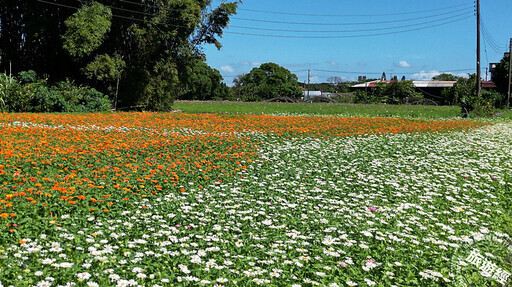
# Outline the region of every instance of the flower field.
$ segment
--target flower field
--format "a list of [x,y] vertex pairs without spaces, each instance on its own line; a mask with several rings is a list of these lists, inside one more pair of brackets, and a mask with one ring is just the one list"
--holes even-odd
[[[469,121],[427,121],[386,118],[359,118],[255,115],[126,113],[118,114],[53,115],[49,114],[0,114],[0,286],[380,286],[453,286],[452,257],[460,246],[491,233],[501,241],[507,241],[512,227],[512,124]],[[498,282],[466,266],[469,282],[478,286],[500,286]],[[504,268],[512,266],[505,255],[494,253],[493,261]]]

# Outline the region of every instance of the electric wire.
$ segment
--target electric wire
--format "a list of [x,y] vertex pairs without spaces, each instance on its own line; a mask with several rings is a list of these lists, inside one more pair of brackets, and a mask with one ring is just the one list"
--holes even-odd
[[452,16],[434,20],[419,23],[389,27],[377,28],[370,29],[348,30],[300,30],[280,29],[253,27],[233,25],[228,26],[231,28],[236,28],[253,30],[266,31],[281,32],[304,33],[343,33],[362,32],[375,31],[390,30],[409,27],[418,26],[434,23],[442,21],[456,18],[461,16],[468,15],[467,11],[466,13],[459,14]]
[[[447,24],[463,20],[470,17],[464,17],[459,19],[431,26],[413,29],[376,34],[360,35],[339,36],[333,37],[306,37],[294,36],[272,35],[268,35],[254,34],[225,31],[225,33],[260,36],[278,37],[293,38],[337,38],[358,37],[362,37],[382,35],[391,34],[401,33],[426,29]],[[125,19],[143,22],[147,22],[169,26],[176,27],[180,27],[189,28],[189,27],[171,24],[169,23],[158,23],[151,21],[135,18],[114,14],[111,16]],[[361,72],[339,71],[327,70],[311,69],[312,71],[333,73],[346,74],[359,74],[378,75],[382,73],[370,72]],[[72,6],[59,3],[42,0],[36,0],[39,2],[61,7],[73,9],[79,9],[79,7]],[[456,72],[471,71],[474,69],[461,69],[459,70],[447,70],[443,72]],[[296,72],[304,72],[308,70],[301,70],[299,71],[293,71]],[[123,9],[132,12],[134,12],[128,9]],[[486,31],[485,36],[489,35]],[[225,76],[228,77],[237,77],[235,76]]]
[[[457,5],[440,8],[427,10],[414,11],[394,13],[380,14],[318,14],[296,13],[286,12],[272,11],[252,9],[243,8],[239,8],[236,10],[244,11],[261,13],[281,15],[306,16],[323,17],[369,17],[392,16],[414,14],[419,14],[437,11],[441,11],[456,8],[465,7],[469,8],[469,7],[473,8],[476,6],[472,3],[470,7],[468,4],[461,4]],[[160,8],[156,5],[154,5],[125,0],[118,0],[118,1],[139,6],[151,8]],[[166,10],[174,11],[181,11],[178,9],[173,9],[171,8]]]
[[482,27],[485,32],[487,35],[491,43],[498,48],[505,49],[506,49],[507,45],[508,44],[502,45],[500,45],[494,38],[487,27],[484,20],[482,18]]
[[[321,39],[340,38],[345,38],[368,37],[402,33],[421,30],[427,29],[448,24],[455,22],[461,21],[468,18],[473,16],[465,17],[435,25],[430,25],[430,26],[404,30],[373,34],[350,35],[338,36],[305,36],[283,35],[261,34],[239,32],[227,31],[223,31],[223,33],[229,34],[255,36],[264,37],[291,38]],[[179,28],[191,28],[189,27],[175,24],[167,23],[162,23],[125,16],[119,15],[112,13],[113,17],[121,18],[125,19],[154,24]],[[74,9],[79,9],[79,7],[72,6],[43,0],[38,0],[36,1],[52,5]]]
[[499,54],[503,52],[503,51],[507,49],[507,46],[505,45],[503,46],[499,44],[496,42],[487,28],[483,20],[482,21],[482,34],[485,42],[486,41],[489,45],[489,47],[497,53]]
[[[252,12],[269,14],[284,15],[302,16],[321,17],[374,17],[389,16],[393,16],[413,14],[420,14],[429,12],[440,11],[460,7],[467,6],[467,4],[458,5],[441,8],[428,10],[417,11],[401,12],[397,13],[377,14],[315,14],[301,13],[283,12],[262,10],[252,9],[240,8],[237,10]],[[127,1],[122,0],[126,3]]]
[[[309,22],[302,22],[282,21],[274,20],[256,19],[250,18],[232,17],[232,19],[246,21],[262,23],[284,24],[295,25],[322,26],[340,26],[363,25],[372,25],[393,23],[404,22],[408,22],[420,20],[425,19],[430,19],[430,18],[443,16],[464,11],[469,12],[467,7],[464,9],[460,9],[444,13],[438,14],[419,17],[403,19],[392,20],[371,22],[359,22],[337,23],[331,23]],[[470,10],[473,11],[473,8]]]
[[[424,23],[426,24],[452,18],[464,15],[468,13],[467,8],[440,14],[414,18],[406,19],[395,20],[375,22],[349,23],[313,23],[293,22],[271,21],[274,22],[309,25],[338,26],[363,25],[370,25],[392,23],[400,22],[415,21],[423,19],[437,17],[460,12],[466,10],[466,13],[463,13],[444,18],[421,23],[413,24],[408,26],[415,26],[420,25]],[[149,16],[155,16],[154,14],[108,5],[103,5],[115,10],[144,15]],[[235,27],[242,28],[260,30],[297,32],[301,32],[316,33],[317,31],[304,31],[290,30],[268,29],[253,27],[237,26]],[[264,22],[269,20],[254,19],[244,18],[240,18],[232,17],[232,19],[241,19],[249,21]],[[383,29],[392,29],[396,27],[389,27],[387,28],[371,29],[366,31],[371,31]],[[124,0],[118,0],[122,2],[135,3],[135,2]],[[174,9],[166,8],[165,10],[180,10],[178,9]],[[183,19],[171,18],[167,18],[170,19],[177,20],[181,20]],[[79,2],[83,3],[83,0],[74,0]],[[361,32],[366,30],[356,30],[357,32]],[[400,26],[395,28],[408,27],[406,26]],[[318,31],[321,33],[330,31]],[[347,32],[345,31],[339,31],[342,32]]]
[[223,33],[241,35],[262,37],[283,38],[308,39],[326,39],[349,38],[355,38],[370,37],[386,35],[397,34],[416,31],[428,29],[445,25],[457,22],[462,21],[469,18],[473,18],[473,16],[468,16],[454,20],[441,23],[436,25],[432,25],[425,27],[390,32],[370,34],[353,35],[333,36],[305,36],[283,35],[266,34],[248,33],[240,32],[226,31]]

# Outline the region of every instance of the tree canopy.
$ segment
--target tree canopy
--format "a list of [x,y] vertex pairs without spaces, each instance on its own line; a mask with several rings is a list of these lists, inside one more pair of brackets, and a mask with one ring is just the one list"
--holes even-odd
[[432,76],[432,80],[441,81],[457,81],[463,78],[463,77],[458,76],[448,73],[443,73],[438,75],[437,75],[433,77]]
[[185,100],[233,100],[233,93],[223,81],[222,83],[223,78],[219,71],[210,67],[205,63],[199,60],[197,60],[185,70],[185,75],[186,85],[189,89],[179,98]]
[[[33,1],[4,0],[0,14],[0,69],[8,72],[11,65],[14,74],[24,70],[34,69],[38,74],[48,75],[50,80],[54,82],[69,78],[79,83],[92,85],[113,96],[113,91],[119,87],[119,101],[122,106],[143,105],[149,109],[162,110],[169,108],[174,98],[195,89],[195,82],[187,81],[189,67],[196,65],[198,60],[204,62],[203,46],[209,43],[221,48],[220,38],[232,15],[236,13],[239,1],[222,1],[217,7],[213,6],[212,0],[135,0],[131,1],[111,0],[88,1],[62,0],[49,3]],[[115,89],[111,88],[116,80],[120,80]]]
[[253,101],[264,100],[279,97],[287,97],[296,98],[300,97],[302,93],[297,84],[297,76],[293,74],[287,69],[274,63],[263,63],[260,67],[254,68],[247,74],[241,75],[234,80],[235,88],[235,94],[245,101]]
[[504,56],[500,62],[496,67],[494,72],[492,74],[492,80],[496,85],[497,90],[505,96],[508,92],[508,83],[509,79],[508,75],[509,67],[509,55],[508,53],[504,55]]

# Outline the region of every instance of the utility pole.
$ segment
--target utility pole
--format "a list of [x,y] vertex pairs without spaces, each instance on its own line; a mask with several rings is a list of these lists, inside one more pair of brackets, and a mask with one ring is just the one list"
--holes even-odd
[[308,100],[310,96],[309,89],[310,85],[311,71],[312,70],[308,69],[308,81],[307,96]]
[[480,98],[481,94],[481,79],[480,62],[481,62],[480,58],[481,50],[480,43],[480,0],[477,0],[476,3],[477,23],[477,58],[476,85],[476,89],[477,97]]
[[512,38],[510,39],[509,52],[509,71],[508,84],[507,103],[507,108],[510,109],[510,100],[511,92],[512,70]]

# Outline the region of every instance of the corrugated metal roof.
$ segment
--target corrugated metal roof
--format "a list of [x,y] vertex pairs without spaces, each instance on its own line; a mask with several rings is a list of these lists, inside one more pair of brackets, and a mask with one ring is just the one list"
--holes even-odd
[[320,91],[303,91],[303,96],[306,97],[308,96],[309,93],[309,97],[321,96],[322,94],[322,92]]
[[421,88],[446,88],[453,87],[453,85],[457,82],[455,81],[413,81],[413,85],[416,87]]

